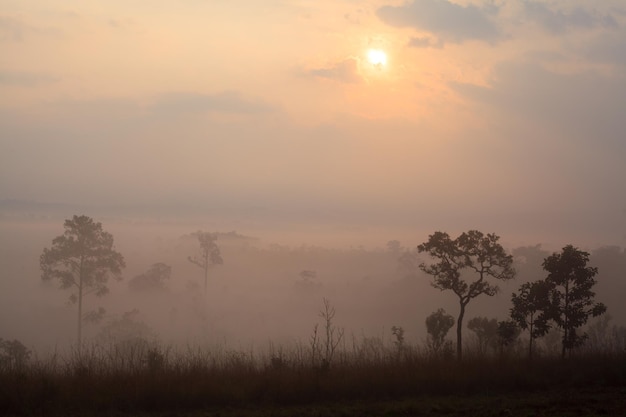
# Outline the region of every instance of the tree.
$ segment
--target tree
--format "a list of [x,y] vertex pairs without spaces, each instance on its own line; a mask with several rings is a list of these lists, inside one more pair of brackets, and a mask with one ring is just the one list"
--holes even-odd
[[29,360],[32,352],[24,346],[19,340],[15,340],[11,341],[0,338],[0,371],[10,369],[23,369]]
[[311,363],[316,364],[316,358],[320,358],[321,362],[320,366],[322,370],[328,370],[335,354],[336,350],[344,336],[344,329],[336,327],[333,321],[337,312],[328,299],[323,298],[324,308],[319,312],[318,316],[323,320],[324,324],[323,331],[324,338],[322,341],[318,333],[319,329],[319,325],[315,324],[310,340],[311,350]]
[[405,339],[404,335],[405,331],[404,331],[403,327],[394,325],[391,329],[392,333],[396,340],[393,342],[398,352],[399,353],[403,352],[405,348]]
[[420,269],[420,263],[417,251],[415,249],[411,250],[406,249],[402,253],[397,259],[398,265],[398,271],[405,276],[403,277],[411,278],[416,277]]
[[[507,254],[502,246],[498,243],[499,237],[494,234],[484,235],[481,231],[471,230],[462,234],[453,241],[446,232],[436,232],[429,236],[429,240],[417,247],[419,253],[425,252],[439,262],[428,264],[424,263],[420,264],[420,269],[434,278],[432,285],[439,290],[451,290],[459,299],[460,309],[457,321],[457,358],[462,360],[462,326],[466,307],[471,300],[482,294],[489,296],[495,295],[499,290],[498,286],[489,282],[488,278],[505,281],[515,278],[515,271],[512,265],[513,257]],[[462,278],[462,272],[466,270],[476,275],[476,279],[470,282]]]
[[147,346],[157,340],[157,334],[144,322],[137,320],[140,313],[136,308],[132,310],[124,312],[121,318],[116,318],[112,319],[101,328],[99,333],[96,337],[97,342],[103,345],[110,344],[120,347],[125,346],[130,347],[142,345]]
[[529,336],[528,357],[532,360],[533,347],[533,343],[536,338],[544,336],[550,328],[549,320],[551,315],[550,311],[551,307],[549,296],[550,290],[550,284],[543,280],[525,283],[519,288],[519,294],[512,293],[512,307],[510,311],[510,317],[521,329],[529,331]]
[[395,255],[399,254],[402,250],[402,247],[400,241],[396,240],[391,240],[387,242],[387,250],[391,253]]
[[83,301],[84,296],[94,293],[98,296],[102,296],[108,293],[107,283],[110,276],[121,281],[121,272],[125,265],[124,257],[113,248],[113,236],[102,229],[101,223],[93,221],[90,217],[74,215],[71,220],[66,220],[64,224],[64,234],[53,239],[51,248],[45,248],[40,258],[41,276],[44,281],[56,279],[60,281],[60,288],[65,289],[71,289],[70,302],[78,303],[77,334],[78,346],[80,350],[82,339]]
[[145,273],[136,276],[129,281],[129,288],[134,291],[143,291],[166,290],[166,282],[170,279],[172,270],[171,266],[161,262],[153,264]]
[[498,322],[497,334],[498,342],[500,349],[500,355],[503,356],[505,349],[511,346],[518,338],[520,334],[520,329],[514,321],[509,320]]
[[473,331],[477,337],[478,341],[479,354],[484,355],[486,352],[488,347],[495,349],[497,345],[498,331],[498,323],[497,319],[489,319],[485,317],[474,317],[469,321],[467,326],[469,330]]
[[317,279],[317,272],[314,270],[302,270],[299,274],[299,278],[294,285],[296,290],[304,294],[315,294],[321,287],[322,289],[322,285]]
[[589,253],[580,250],[571,245],[567,245],[563,248],[561,253],[555,253],[545,259],[542,266],[548,273],[546,280],[550,287],[551,318],[559,328],[563,330],[561,357],[565,358],[566,353],[571,354],[572,349],[582,344],[587,337],[585,333],[579,334],[577,329],[585,324],[590,316],[596,317],[606,312],[606,306],[601,303],[594,303],[593,299],[595,294],[591,289],[596,283],[595,277],[598,272],[598,268],[586,266],[589,261]]
[[428,336],[428,345],[435,354],[438,353],[442,346],[444,346],[446,336],[449,331],[454,325],[454,317],[446,313],[445,309],[441,308],[431,314],[425,319]]
[[223,260],[221,256],[220,250],[216,242],[218,237],[216,233],[213,233],[198,231],[196,235],[200,244],[200,255],[192,257],[189,255],[188,260],[192,263],[203,269],[204,273],[204,290],[205,296],[207,291],[208,273],[209,268],[214,265],[219,265],[223,264]]

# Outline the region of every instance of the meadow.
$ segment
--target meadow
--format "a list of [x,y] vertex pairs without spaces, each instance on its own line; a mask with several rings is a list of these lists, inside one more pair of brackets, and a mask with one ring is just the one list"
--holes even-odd
[[138,340],[120,345],[90,345],[42,358],[35,355],[23,361],[4,361],[0,370],[0,413],[4,415],[177,415],[254,416],[258,415],[349,416],[387,415],[391,416],[468,415],[620,415],[626,408],[626,351],[596,352],[581,350],[566,359],[548,355],[530,360],[512,350],[484,356],[470,350],[461,362],[448,353],[434,354],[425,348],[385,344],[376,339],[344,341],[328,356],[325,338],[314,341],[313,336],[306,344],[297,344],[287,348],[270,344],[266,349],[234,350],[219,346],[163,347]]

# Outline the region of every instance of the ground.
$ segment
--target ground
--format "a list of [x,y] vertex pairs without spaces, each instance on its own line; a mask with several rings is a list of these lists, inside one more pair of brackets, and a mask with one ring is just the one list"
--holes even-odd
[[[379,400],[373,401],[321,403],[293,406],[237,406],[213,408],[202,410],[167,410],[150,412],[113,412],[89,414],[93,416],[122,417],[130,416],[137,417],[293,417],[419,417],[456,416],[556,417],[579,416],[591,417],[598,416],[626,416],[626,387],[603,388],[573,389],[563,390],[557,389],[539,392],[521,392],[513,394],[499,395],[484,394],[471,396],[428,396],[389,401]],[[80,413],[74,414],[70,412],[63,415],[85,415]]]

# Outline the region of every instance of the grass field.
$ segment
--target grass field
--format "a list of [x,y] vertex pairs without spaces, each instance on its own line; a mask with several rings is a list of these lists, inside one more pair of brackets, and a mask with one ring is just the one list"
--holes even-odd
[[489,416],[626,415],[626,353],[580,354],[568,359],[545,357],[532,361],[512,355],[484,357],[467,355],[462,363],[450,357],[432,356],[418,350],[355,346],[350,350],[338,350],[329,361],[303,346],[286,351],[261,354],[212,348],[165,349],[138,344],[122,348],[118,346],[106,348],[95,346],[65,355],[55,355],[44,360],[33,359],[21,364],[14,363],[0,367],[0,415],[62,416],[73,415],[139,416],[143,415],[180,416],[435,416],[446,415]]

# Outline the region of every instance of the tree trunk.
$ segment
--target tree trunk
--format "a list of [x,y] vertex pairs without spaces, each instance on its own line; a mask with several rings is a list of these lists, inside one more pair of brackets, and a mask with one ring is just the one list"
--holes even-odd
[[457,358],[459,361],[462,360],[462,327],[465,310],[465,304],[461,301],[459,315],[457,321]]
[[209,266],[208,257],[209,259],[208,251],[205,251],[204,258],[204,294],[206,297],[207,291],[208,271]]
[[529,360],[532,360],[533,354],[533,339],[532,332],[529,338],[529,347],[528,356]]
[[534,318],[532,314],[533,313],[531,313],[529,329],[529,347],[528,356],[529,360],[532,360],[532,350],[533,342],[534,336],[533,338]]
[[78,315],[77,322],[78,320],[77,331],[77,336],[78,350],[80,354],[82,343],[82,295],[83,297],[82,290],[82,278],[81,276],[81,281],[79,285],[78,294]]
[[569,328],[569,281],[567,278],[565,282],[564,311],[564,334],[562,344],[562,359],[565,358],[568,347],[570,335]]
[[78,352],[81,353],[82,343],[82,309],[83,287],[83,258],[81,255],[80,262],[79,272],[78,295],[78,301],[77,334]]

